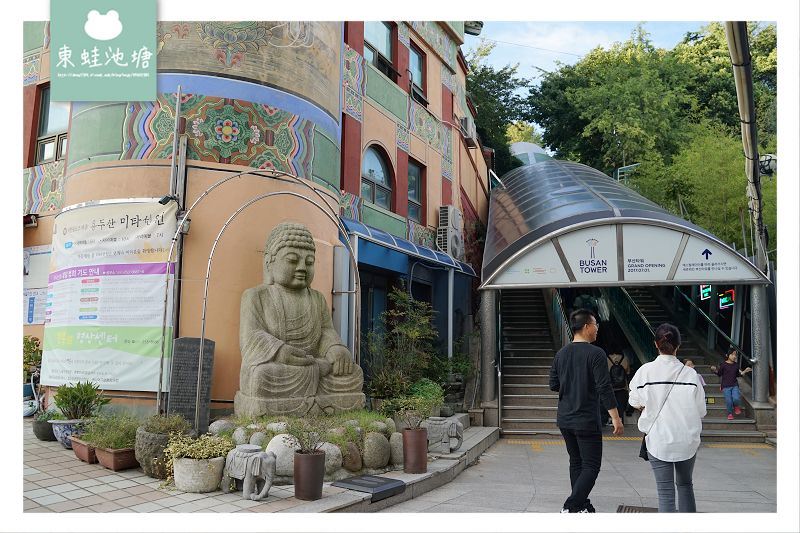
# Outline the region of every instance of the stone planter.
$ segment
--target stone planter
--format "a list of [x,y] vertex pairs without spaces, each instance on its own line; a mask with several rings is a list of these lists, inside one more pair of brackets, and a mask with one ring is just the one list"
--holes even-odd
[[32,429],[34,434],[38,440],[45,441],[55,441],[56,439],[53,431],[53,427],[48,421],[44,421],[32,420]]
[[213,492],[219,488],[225,464],[225,457],[217,457],[209,459],[198,459],[182,458],[174,459],[173,464],[173,477],[176,488],[184,492],[199,493]]
[[144,472],[147,476],[159,479],[166,479],[169,473],[166,469],[164,455],[164,449],[168,443],[169,436],[165,434],[153,433],[144,430],[144,427],[139,427],[136,434],[135,449],[135,457]]
[[322,494],[322,490],[325,471],[325,458],[326,454],[323,450],[318,452],[306,453],[295,452],[294,457],[293,475],[294,485],[294,494],[297,499],[311,501],[320,499]]
[[139,464],[135,456],[134,448],[111,449],[105,448],[96,448],[95,452],[99,463],[106,468],[115,471],[125,470],[138,467]]
[[89,464],[93,464],[98,462],[94,446],[87,442],[82,440],[77,435],[72,435],[70,439],[73,452],[78,459]]
[[81,419],[72,419],[70,420],[53,420],[47,421],[52,425],[54,434],[59,443],[67,449],[72,449],[71,440],[71,436],[80,432],[85,421]]

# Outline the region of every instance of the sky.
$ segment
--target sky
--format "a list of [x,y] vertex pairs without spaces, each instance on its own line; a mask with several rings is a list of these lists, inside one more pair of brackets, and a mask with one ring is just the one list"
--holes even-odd
[[[478,37],[467,35],[462,49],[465,55],[476,48],[482,39],[497,41],[494,49],[488,59],[488,63],[496,68],[519,63],[519,74],[536,82],[541,73],[538,69],[549,71],[558,69],[557,62],[572,64],[598,45],[608,49],[613,43],[628,40],[638,21],[610,22],[545,22],[517,21],[509,22],[487,21]],[[672,21],[642,21],[654,45],[659,48],[672,49],[688,31],[697,31],[708,22]]]

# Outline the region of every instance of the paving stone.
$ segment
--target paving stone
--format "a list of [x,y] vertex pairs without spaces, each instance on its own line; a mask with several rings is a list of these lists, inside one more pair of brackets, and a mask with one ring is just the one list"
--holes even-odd
[[105,484],[100,485],[88,487],[85,489],[94,494],[102,494],[118,490],[120,490]]
[[169,507],[176,512],[195,512],[201,509],[204,509],[205,507],[202,503],[194,501],[188,502],[185,501],[180,505]]
[[23,510],[25,511],[39,507],[41,505],[31,499],[25,498],[23,500]]
[[172,507],[176,506],[181,505],[188,502],[175,496],[169,496],[169,497],[159,500],[160,505],[167,507]]
[[300,505],[302,502],[293,498],[287,498],[271,502],[263,503],[260,505],[249,508],[248,510],[255,513],[269,513],[278,512]]
[[84,474],[76,474],[78,473],[62,477],[63,481],[71,482],[75,483],[74,482],[87,479],[87,476]]
[[142,485],[137,484],[132,486],[124,488],[125,491],[132,495],[137,495],[149,492],[153,492],[152,488]]
[[207,498],[213,493],[180,493],[176,496],[185,502],[194,501]]
[[74,501],[88,507],[88,506],[92,506],[103,503],[109,501],[99,495],[92,495],[79,498],[74,500]]
[[230,503],[223,503],[210,508],[210,510],[216,512],[220,513],[235,512],[241,509],[240,508]]
[[261,505],[262,502],[241,499],[236,501],[230,502],[233,505],[241,509],[251,508],[256,506]]
[[103,493],[103,497],[108,500],[115,501],[122,498],[126,498],[133,495],[126,490],[120,489],[116,489],[109,492]]
[[95,486],[104,484],[96,479],[91,478],[83,480],[73,482],[77,487],[84,488]]
[[46,488],[42,488],[29,491],[23,492],[23,496],[29,498],[36,498],[54,494],[54,492]]
[[95,511],[90,508],[86,507],[82,507],[84,508],[80,508],[68,511],[65,511],[65,513],[95,513]]
[[136,512],[143,513],[151,512],[162,508],[163,507],[154,502],[147,502],[130,507],[130,509]]
[[51,494],[53,495],[49,495],[36,498],[32,498],[39,504],[45,506],[55,503],[67,501],[63,496],[55,494]]
[[138,496],[129,496],[127,497],[113,500],[121,506],[125,507],[129,507],[143,503],[147,501]]
[[51,479],[51,478],[50,474],[40,472],[38,473],[24,476],[25,479],[35,482],[38,482],[42,480]]
[[115,474],[111,475],[108,475],[97,477],[97,479],[105,483],[108,483],[126,480],[123,477]]
[[70,500],[74,500],[82,497],[91,496],[92,493],[84,489],[78,488],[78,489],[61,493],[64,497]]
[[54,503],[47,506],[55,512],[64,512],[73,510],[78,509],[84,506],[74,501],[63,501],[65,502]]
[[112,486],[121,489],[132,487],[139,486],[139,484],[129,479],[126,479],[121,481],[113,481],[108,484]]
[[54,512],[50,509],[46,507],[42,506],[39,507],[26,512],[35,513],[52,513]]
[[106,501],[107,502],[92,505],[91,507],[94,511],[99,513],[112,512],[121,509],[120,505],[114,502]]

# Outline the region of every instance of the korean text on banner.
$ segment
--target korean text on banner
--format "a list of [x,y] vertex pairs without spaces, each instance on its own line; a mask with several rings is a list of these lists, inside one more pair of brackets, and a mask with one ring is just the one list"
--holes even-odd
[[[165,291],[171,290],[174,262],[167,263],[170,244],[177,227],[175,202],[164,206],[154,200],[141,202],[125,201],[85,206],[65,210],[56,217],[53,231],[52,254],[46,305],[42,381],[46,386],[89,380],[104,388],[115,390],[153,391],[157,389],[161,349]],[[167,329],[165,337],[167,356],[171,347],[171,298],[167,298]]]

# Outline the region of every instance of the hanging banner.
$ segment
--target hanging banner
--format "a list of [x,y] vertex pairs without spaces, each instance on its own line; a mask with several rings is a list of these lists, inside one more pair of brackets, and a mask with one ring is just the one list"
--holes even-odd
[[[162,339],[165,291],[170,295],[174,263],[166,264],[171,241],[177,226],[177,205],[173,202],[163,206],[153,199],[96,203],[65,209],[55,218],[45,320],[44,345],[41,383],[48,386],[90,380],[106,390],[157,391]],[[165,354],[169,356],[171,345],[171,298],[167,297],[167,325]]]
[[48,280],[51,256],[51,245],[40,245],[23,248],[23,325],[44,324],[45,310]]

